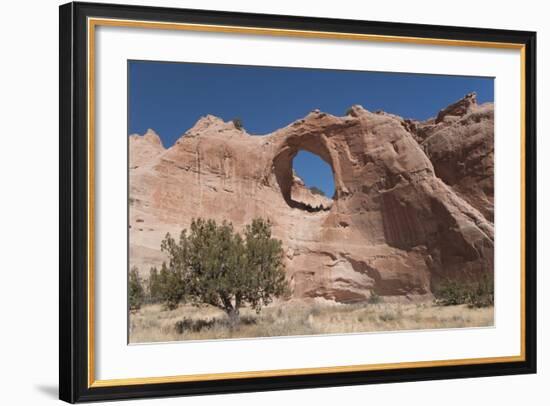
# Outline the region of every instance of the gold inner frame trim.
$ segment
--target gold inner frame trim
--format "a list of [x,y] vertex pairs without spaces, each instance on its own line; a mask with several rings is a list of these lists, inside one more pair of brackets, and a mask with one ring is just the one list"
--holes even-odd
[[[176,23],[100,18],[89,18],[87,24],[88,59],[87,63],[88,97],[88,266],[87,274],[88,298],[88,387],[92,388],[135,385],[252,378],[257,378],[369,371],[389,370],[401,368],[417,368],[515,362],[525,361],[526,350],[525,345],[526,333],[525,316],[525,151],[526,124],[525,119],[526,100],[525,87],[526,76],[525,69],[526,58],[525,45],[516,43],[493,42],[382,35],[267,28],[219,25]],[[511,356],[407,362],[340,366],[217,373],[100,380],[95,380],[95,324],[94,309],[95,305],[94,250],[95,233],[94,231],[95,151],[95,30],[96,26],[123,27],[190,31],[307,38],[348,40],[425,45],[489,48],[519,50],[521,69],[520,77],[521,91],[520,111],[521,163],[521,235],[520,304],[520,335],[521,347],[519,355]]]

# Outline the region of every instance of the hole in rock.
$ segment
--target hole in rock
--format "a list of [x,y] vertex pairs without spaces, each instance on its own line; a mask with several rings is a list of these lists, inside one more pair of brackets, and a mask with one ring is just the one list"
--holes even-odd
[[307,151],[299,150],[292,160],[292,183],[290,191],[290,199],[297,207],[310,212],[327,211],[332,207],[335,189],[333,172],[330,165],[317,155]]

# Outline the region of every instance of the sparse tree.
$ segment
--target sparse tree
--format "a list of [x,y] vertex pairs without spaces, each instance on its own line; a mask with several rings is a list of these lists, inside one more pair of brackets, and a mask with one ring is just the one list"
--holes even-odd
[[196,219],[192,221],[189,234],[183,229],[178,242],[168,234],[161,244],[161,249],[169,255],[169,266],[164,265],[167,281],[166,287],[171,293],[164,292],[164,302],[172,306],[184,300],[194,305],[209,304],[219,308],[226,312],[233,326],[239,321],[239,309],[247,304],[258,312],[275,298],[286,294],[288,289],[284,271],[282,243],[271,236],[271,223],[258,218],[245,228],[244,238],[234,231],[232,224],[224,221],[220,226],[213,220]]
[[130,310],[138,310],[144,302],[145,295],[140,276],[139,276],[137,267],[133,266],[131,269],[129,275],[129,287],[128,291],[129,297],[129,304]]
[[245,284],[245,299],[259,314],[261,307],[271,303],[274,297],[278,297],[283,296],[289,293],[288,285],[285,276],[283,259],[284,253],[281,241],[273,238],[271,232],[271,223],[258,218],[253,220],[251,224],[246,226],[245,233],[245,274],[244,278]]
[[180,302],[184,300],[186,295],[189,293],[186,289],[186,281],[185,276],[183,273],[184,269],[176,267],[170,268],[163,262],[159,276],[160,281],[159,283],[161,291],[160,297],[162,301],[169,310],[173,310],[177,308]]
[[147,281],[147,287],[146,291],[149,302],[154,303],[159,303],[162,299],[162,289],[163,289],[159,273],[156,267],[150,267],[149,277]]

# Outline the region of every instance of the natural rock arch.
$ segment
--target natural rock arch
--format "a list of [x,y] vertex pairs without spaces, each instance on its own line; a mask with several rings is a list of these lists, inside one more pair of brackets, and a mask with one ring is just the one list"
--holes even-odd
[[[289,206],[293,208],[297,208],[311,212],[329,210],[331,205],[327,207],[322,205],[314,207],[293,197],[292,189],[296,182],[293,172],[293,161],[299,151],[307,151],[319,157],[331,167],[332,177],[336,178],[336,171],[332,156],[328,139],[321,134],[312,133],[307,135],[297,136],[290,136],[283,142],[273,160],[273,171],[280,190],[284,199]],[[338,190],[335,180],[335,191],[334,196],[326,200],[336,199],[338,195]]]

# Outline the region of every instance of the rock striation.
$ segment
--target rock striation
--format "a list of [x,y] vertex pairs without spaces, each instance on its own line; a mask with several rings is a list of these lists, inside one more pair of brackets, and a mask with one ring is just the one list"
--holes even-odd
[[[342,302],[363,301],[373,293],[389,297],[429,297],[435,282],[442,278],[469,278],[493,272],[493,105],[477,105],[475,95],[471,94],[440,112],[435,119],[418,122],[382,112],[372,113],[357,105],[352,107],[346,116],[338,117],[318,111],[268,135],[254,136],[214,116],[203,117],[170,148],[165,148],[151,129],[143,136],[129,136],[130,194],[129,198],[130,262],[146,275],[151,266],[159,266],[165,259],[159,248],[165,233],[175,234],[188,227],[192,218],[204,217],[230,221],[239,229],[256,216],[272,220],[274,236],[282,240],[286,255],[287,274],[295,297],[321,297]],[[301,149],[316,154],[329,164],[334,175],[335,193],[332,199],[312,194],[292,171],[292,160]]]

